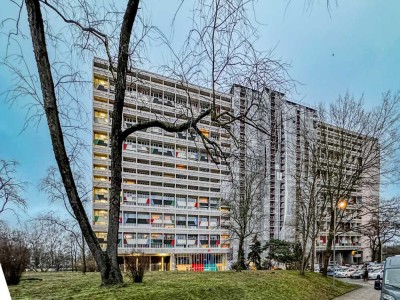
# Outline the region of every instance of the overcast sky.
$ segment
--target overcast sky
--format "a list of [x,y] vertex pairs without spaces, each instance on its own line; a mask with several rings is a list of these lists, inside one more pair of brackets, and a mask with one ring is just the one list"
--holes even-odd
[[[279,1],[263,0],[256,3],[255,10],[260,36],[257,46],[261,51],[275,48],[274,54],[276,58],[291,64],[289,71],[292,78],[300,82],[290,97],[294,101],[311,105],[321,102],[331,103],[340,95],[348,91],[358,97],[362,95],[369,106],[380,100],[382,92],[389,90],[397,91],[400,87],[400,19],[398,15],[400,8],[400,1],[393,0],[381,1],[368,1],[362,0],[344,1],[338,0],[338,6],[333,5],[329,13],[324,0],[316,1],[311,9],[305,7],[306,0]],[[16,159],[20,163],[18,176],[23,180],[29,182],[25,195],[29,205],[29,215],[33,216],[42,211],[50,209],[57,210],[57,206],[50,206],[44,194],[40,194],[37,189],[38,182],[45,174],[48,167],[55,164],[46,122],[42,122],[39,126],[31,126],[21,133],[27,111],[23,106],[25,99],[21,99],[19,106],[11,106],[3,101],[4,95],[0,99],[0,159]],[[170,33],[170,26],[173,15],[180,1],[153,1],[146,1],[146,8],[151,13],[152,23],[162,28],[166,34]],[[183,36],[179,33],[188,31],[190,13],[183,8],[179,13],[174,32],[174,42],[178,43]],[[12,76],[4,68],[0,68],[0,91],[4,91],[12,85]],[[16,11],[8,4],[3,4],[0,13],[1,20],[15,15]],[[6,42],[5,35],[1,35],[0,54],[4,57]],[[153,49],[154,61],[162,62],[164,56]],[[24,49],[27,53],[32,54],[30,41],[26,40]],[[92,66],[82,65],[83,69],[89,71]],[[13,217],[7,214],[6,219],[13,222]],[[89,97],[86,103],[91,104]]]

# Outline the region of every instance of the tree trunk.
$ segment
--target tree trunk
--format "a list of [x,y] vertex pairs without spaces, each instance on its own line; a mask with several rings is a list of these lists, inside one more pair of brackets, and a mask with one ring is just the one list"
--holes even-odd
[[50,62],[46,46],[46,39],[44,29],[44,25],[39,0],[25,0],[34,52],[40,80],[43,97],[43,104],[49,129],[54,152],[57,163],[70,204],[83,235],[95,259],[100,270],[103,285],[122,283],[122,276],[120,270],[115,268],[111,261],[117,261],[116,257],[112,260],[109,257],[101,248],[97,238],[91,226],[80,198],[74,181],[70,164],[64,142],[62,128],[60,122],[56,97]]
[[85,242],[83,235],[82,236],[82,245],[81,249],[82,253],[82,273],[85,274],[86,274],[86,270],[87,268],[86,263]]
[[302,245],[302,254],[300,266],[300,275],[305,275],[305,271],[307,263],[306,254],[306,247],[307,243],[306,239],[304,239]]
[[[332,210],[331,214],[330,223],[329,232],[327,240],[327,244],[326,249],[324,254],[323,263],[324,263],[323,270],[323,276],[326,277],[327,275],[329,260],[332,254],[332,243],[334,239],[334,234],[335,226],[334,221],[335,223],[334,217],[334,213]],[[333,260],[335,259],[334,257]]]
[[311,240],[311,248],[310,252],[311,256],[311,272],[314,272],[315,270],[314,266],[315,264],[315,239],[314,236]]
[[379,237],[378,238],[377,252],[376,256],[377,255],[376,259],[379,264],[382,260],[382,243]]
[[123,279],[118,262],[118,238],[119,226],[120,204],[120,198],[122,179],[122,119],[126,86],[126,76],[128,65],[129,46],[133,25],[138,8],[139,0],[129,0],[124,16],[119,39],[119,45],[117,71],[117,75],[115,85],[115,101],[113,106],[111,134],[111,183],[109,209],[109,218],[107,238],[107,254],[111,261],[111,272],[115,278],[116,283],[122,283]]
[[244,237],[240,236],[242,237],[239,237],[239,246],[238,250],[237,267],[237,271],[241,272],[240,271],[246,268],[245,264],[245,260],[244,255],[245,255],[244,250]]
[[74,258],[73,254],[72,241],[71,244],[71,270],[73,273],[74,269]]
[[372,248],[371,255],[371,260],[372,262],[376,261],[376,258],[377,250],[375,246],[373,250]]

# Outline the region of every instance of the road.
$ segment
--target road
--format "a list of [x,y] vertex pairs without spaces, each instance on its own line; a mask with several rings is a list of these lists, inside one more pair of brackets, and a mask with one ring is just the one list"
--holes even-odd
[[374,280],[370,280],[367,282],[363,282],[362,280],[340,279],[341,280],[362,285],[362,287],[356,290],[339,297],[338,297],[333,300],[379,300],[380,298],[380,291],[374,289]]

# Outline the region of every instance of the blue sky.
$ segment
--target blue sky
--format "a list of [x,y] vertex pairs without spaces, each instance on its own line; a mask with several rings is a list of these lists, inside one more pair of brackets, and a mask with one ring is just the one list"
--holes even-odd
[[[292,78],[301,82],[291,96],[294,101],[314,105],[320,102],[334,102],[338,95],[348,91],[356,96],[364,95],[365,100],[370,106],[379,101],[382,92],[389,90],[397,91],[400,86],[400,19],[398,15],[400,8],[400,2],[395,0],[379,1],[354,0],[350,1],[338,0],[338,6],[332,5],[330,15],[323,0],[315,1],[311,9],[305,9],[306,0],[288,1],[266,0],[256,2],[255,8],[260,36],[256,46],[261,50],[275,49],[274,56],[292,65],[289,71]],[[29,205],[29,216],[50,208],[57,211],[58,207],[50,207],[45,195],[38,192],[37,185],[49,166],[54,165],[54,159],[46,123],[42,121],[38,126],[31,126],[21,133],[27,109],[22,106],[26,99],[20,99],[20,106],[11,106],[3,101],[4,96],[0,96],[0,158],[19,160],[19,175],[23,181],[29,182],[25,195]],[[147,11],[150,12],[153,24],[160,27],[169,36],[173,14],[180,1],[159,1],[153,0],[146,2]],[[179,15],[174,33],[174,42],[178,43],[190,24],[189,13],[183,8]],[[12,83],[11,75],[4,68],[0,68],[0,91],[6,90]],[[1,20],[15,15],[16,10],[8,3],[3,5],[0,14]],[[153,49],[153,62],[162,62],[164,56]],[[0,55],[5,54],[5,37],[1,36]],[[32,55],[30,41],[26,40],[24,50],[27,54]],[[7,220],[13,222],[12,215],[5,215]],[[90,65],[84,65],[83,70],[90,70]],[[24,21],[21,26],[27,26]]]

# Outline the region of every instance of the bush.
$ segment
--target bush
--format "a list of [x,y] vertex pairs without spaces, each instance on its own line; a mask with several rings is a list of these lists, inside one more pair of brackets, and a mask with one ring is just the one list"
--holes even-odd
[[261,263],[261,270],[270,270],[272,268],[272,264],[270,259],[263,259]]
[[[93,256],[90,254],[88,255],[86,255],[86,272],[93,272],[98,271],[97,268],[97,266]],[[79,265],[79,271],[83,271],[83,262],[82,259]]]
[[144,276],[145,272],[149,267],[149,258],[148,256],[144,256],[144,254],[141,254],[137,255],[126,257],[127,267],[128,265],[128,271],[130,272],[130,276],[134,283],[142,283],[143,281]]
[[3,229],[0,233],[0,263],[2,266],[6,281],[8,285],[17,285],[20,281],[21,276],[23,271],[28,267],[30,255],[22,234],[16,231],[12,232]]
[[[238,271],[239,267],[239,266],[238,262],[234,262],[230,265],[230,269],[233,270]],[[239,269],[242,270],[247,270],[248,268],[248,266],[244,265]]]

